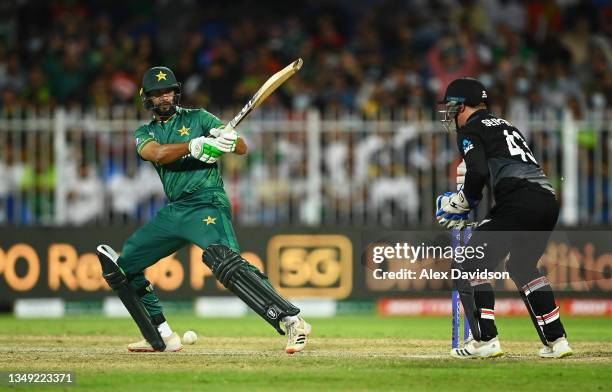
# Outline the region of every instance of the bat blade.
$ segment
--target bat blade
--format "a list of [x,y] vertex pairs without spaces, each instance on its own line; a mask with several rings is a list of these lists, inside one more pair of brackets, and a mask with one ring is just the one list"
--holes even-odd
[[261,105],[265,99],[269,96],[279,87],[296,73],[303,66],[303,60],[299,58],[287,66],[270,77],[260,88],[241,110],[228,124],[230,127],[234,128],[250,114],[255,109]]

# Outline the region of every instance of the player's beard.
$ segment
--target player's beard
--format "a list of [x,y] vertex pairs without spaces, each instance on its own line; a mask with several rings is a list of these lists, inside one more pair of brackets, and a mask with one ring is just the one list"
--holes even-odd
[[153,112],[159,117],[163,120],[168,118],[173,115],[176,111],[176,106],[172,100],[168,101],[164,101],[159,105],[153,108]]

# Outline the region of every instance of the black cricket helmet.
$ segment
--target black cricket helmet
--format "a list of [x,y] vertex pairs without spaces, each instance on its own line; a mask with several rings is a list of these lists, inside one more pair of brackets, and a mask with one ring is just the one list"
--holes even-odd
[[469,77],[465,77],[454,80],[447,86],[443,100],[438,103],[445,105],[445,110],[440,110],[442,117],[441,121],[446,129],[450,132],[452,123],[454,122],[457,128],[456,118],[460,109],[461,105],[475,107],[482,103],[488,105],[488,94],[484,85],[477,79]]
[[144,74],[140,91],[140,95],[143,105],[146,109],[156,111],[158,108],[153,105],[151,93],[153,91],[170,89],[174,90],[175,94],[172,105],[174,111],[179,103],[181,92],[181,84],[177,81],[173,71],[166,67],[160,66],[156,66],[148,69]]

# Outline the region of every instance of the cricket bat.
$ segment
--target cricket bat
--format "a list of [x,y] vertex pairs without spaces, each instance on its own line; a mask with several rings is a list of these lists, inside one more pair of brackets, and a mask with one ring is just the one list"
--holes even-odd
[[302,67],[303,61],[300,57],[290,64],[270,77],[260,88],[235,117],[229,122],[227,126],[235,129],[238,125],[241,122],[255,109],[261,105],[277,88],[290,78]]

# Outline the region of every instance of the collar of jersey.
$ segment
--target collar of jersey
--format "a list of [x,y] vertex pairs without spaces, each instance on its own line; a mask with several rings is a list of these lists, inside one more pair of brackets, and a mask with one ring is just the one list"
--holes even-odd
[[480,109],[470,115],[470,116],[464,125],[465,126],[471,122],[477,119],[482,116],[486,115],[490,114],[489,113],[488,109]]

